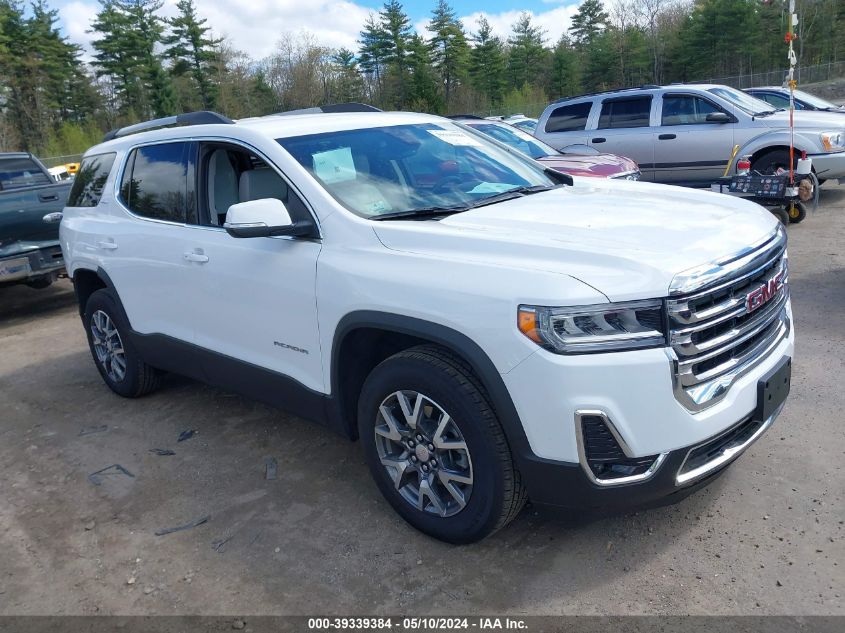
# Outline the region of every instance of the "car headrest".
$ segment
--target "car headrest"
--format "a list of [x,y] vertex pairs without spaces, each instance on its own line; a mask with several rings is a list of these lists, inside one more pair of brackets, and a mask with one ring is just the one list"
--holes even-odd
[[241,174],[239,184],[239,196],[240,202],[269,198],[274,198],[286,203],[288,192],[287,185],[276,172],[268,168],[261,168],[245,171]]

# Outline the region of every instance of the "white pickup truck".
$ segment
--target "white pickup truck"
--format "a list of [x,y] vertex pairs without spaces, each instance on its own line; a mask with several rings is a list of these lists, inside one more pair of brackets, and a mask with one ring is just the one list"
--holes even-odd
[[440,539],[461,544],[483,538],[513,520],[526,500],[572,508],[627,507],[680,498],[710,481],[772,425],[788,394],[793,346],[785,231],[769,213],[752,203],[715,194],[637,182],[605,180],[573,181],[435,115],[380,112],[359,103],[237,121],[212,113],[193,113],[119,130],[86,154],[61,224],[61,243],[96,366],[110,389],[125,397],[148,394],[166,371],[184,374],[279,406],[361,440],[372,475],[388,502],[413,526]]

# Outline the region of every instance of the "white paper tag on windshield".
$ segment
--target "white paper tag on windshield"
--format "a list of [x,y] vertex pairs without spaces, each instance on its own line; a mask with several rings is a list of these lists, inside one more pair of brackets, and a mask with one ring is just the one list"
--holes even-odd
[[336,149],[313,154],[313,168],[316,175],[325,183],[334,183],[355,180],[357,176],[351,149],[346,147]]
[[459,130],[448,130],[428,129],[427,131],[441,140],[455,146],[464,146],[481,147],[482,145],[479,140]]

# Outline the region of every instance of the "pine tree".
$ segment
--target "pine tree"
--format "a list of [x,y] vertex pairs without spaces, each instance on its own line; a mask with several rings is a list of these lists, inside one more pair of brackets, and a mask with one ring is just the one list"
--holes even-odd
[[504,42],[498,37],[493,35],[492,28],[483,15],[478,20],[478,32],[471,38],[476,45],[471,49],[469,70],[473,87],[488,98],[491,104],[497,104],[501,102],[505,85],[504,77],[506,67]]
[[388,36],[379,19],[375,15],[370,14],[359,36],[359,65],[364,73],[374,80],[377,101],[381,101],[384,90],[384,81],[385,65],[389,47]]
[[165,56],[172,61],[171,73],[177,77],[190,74],[195,85],[203,109],[214,109],[215,87],[211,79],[211,66],[215,60],[215,47],[222,41],[208,35],[210,27],[205,26],[208,20],[198,17],[194,0],[179,0],[176,5],[180,15],[167,21],[172,32],[162,40],[166,47]]
[[335,99],[340,102],[352,102],[361,100],[364,92],[363,87],[363,83],[357,60],[353,52],[345,48],[341,48],[332,54],[330,58],[331,63],[335,66],[336,72]]
[[606,28],[609,18],[608,14],[604,10],[601,0],[584,0],[573,17],[569,30],[576,44],[582,47],[588,46],[599,33]]
[[574,96],[578,94],[580,88],[579,81],[579,71],[578,54],[574,49],[570,40],[564,34],[558,42],[554,50],[552,58],[552,69],[549,90],[552,97]]
[[442,82],[447,110],[450,104],[453,89],[466,75],[469,58],[469,48],[463,26],[452,7],[444,0],[438,0],[438,4],[433,11],[431,20],[426,29],[433,34],[430,40],[432,64],[439,72]]
[[407,97],[408,101],[408,106],[411,110],[437,113],[442,110],[442,102],[440,98],[436,77],[432,71],[432,59],[429,46],[421,36],[415,34],[409,39],[407,61],[410,78]]
[[544,30],[540,27],[533,24],[529,13],[523,11],[513,28],[512,36],[508,39],[509,48],[508,61],[508,74],[511,87],[519,89],[525,85],[534,83],[539,69],[545,68],[548,52],[544,45]]
[[384,60],[391,78],[391,88],[387,97],[394,107],[403,108],[407,102],[407,57],[412,31],[409,17],[404,11],[402,4],[397,0],[388,0],[384,5],[380,15],[381,27],[386,37],[387,46],[385,52]]

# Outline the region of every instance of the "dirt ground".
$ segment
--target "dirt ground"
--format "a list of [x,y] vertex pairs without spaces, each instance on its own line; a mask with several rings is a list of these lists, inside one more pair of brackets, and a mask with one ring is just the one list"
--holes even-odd
[[[64,281],[43,292],[21,287],[0,290],[0,614],[486,614],[845,614],[845,530],[844,526],[845,390],[845,188],[829,183],[822,190],[822,208],[800,225],[790,226],[790,272],[797,336],[792,395],[778,423],[713,485],[676,505],[588,522],[527,509],[510,527],[480,544],[457,548],[434,541],[406,526],[383,501],[365,469],[359,447],[311,424],[222,391],[172,376],[158,393],[136,401],[117,398],[102,383],[89,355],[69,283]],[[106,474],[94,485],[87,474],[118,463],[134,476]],[[155,531],[208,517],[207,522],[192,529],[157,537]],[[265,480],[265,459],[278,460],[278,479]],[[196,436],[177,443],[181,431],[196,429]],[[158,456],[149,450],[172,449],[176,455]]]

